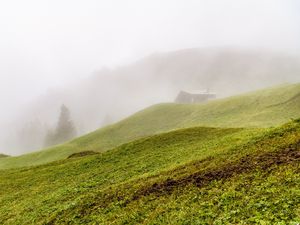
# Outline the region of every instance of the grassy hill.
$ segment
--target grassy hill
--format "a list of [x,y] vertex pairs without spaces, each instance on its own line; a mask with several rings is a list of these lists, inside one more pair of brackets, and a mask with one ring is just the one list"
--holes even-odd
[[213,101],[203,104],[190,105],[169,103],[156,105],[141,111],[128,118],[110,126],[106,127],[62,145],[38,152],[15,157],[0,159],[0,169],[28,166],[41,164],[63,159],[74,153],[84,151],[95,151],[102,152],[115,147],[119,145],[139,138],[177,129],[198,126],[229,127],[269,127],[279,125],[288,121],[292,118],[296,118],[300,116],[300,83],[296,84],[289,84],[261,90],[242,95]]
[[[71,110],[73,120],[82,123],[79,133],[98,129],[108,115],[113,120],[133,113],[145,107],[145,101],[150,105],[155,103],[164,101],[171,96],[175,97],[179,89],[204,89],[209,88],[217,92],[219,96],[230,96],[256,89],[279,84],[285,81],[292,82],[300,82],[300,59],[299,55],[273,51],[257,50],[238,48],[209,48],[182,49],[177,51],[156,53],[129,64],[110,69],[106,68],[96,72],[92,76],[75,83],[50,91],[32,103],[26,110],[22,110],[20,117],[15,118],[18,125],[17,131],[23,129],[28,123],[34,119],[32,115],[38,114],[39,120],[51,124],[56,118],[57,112],[63,101]],[[41,148],[44,142],[43,135],[32,143],[28,142],[27,138],[19,135],[15,136],[14,130],[9,127],[2,127],[2,131],[6,131],[8,142],[2,149],[14,149],[14,152],[27,152],[34,149]],[[40,134],[48,131],[41,128]]]
[[292,224],[300,221],[300,194],[299,190],[300,176],[300,120],[296,120],[280,127],[263,129],[253,128],[215,128],[201,127],[182,129],[133,141],[101,154],[79,158],[67,159],[33,167],[0,171],[0,224],[161,224],[250,224]]

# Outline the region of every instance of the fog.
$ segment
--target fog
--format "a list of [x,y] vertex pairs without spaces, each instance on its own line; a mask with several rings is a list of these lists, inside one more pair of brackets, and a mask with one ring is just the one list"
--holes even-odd
[[[66,104],[70,109],[73,120],[80,135],[121,119],[150,105],[162,102],[172,102],[180,90],[210,88],[222,97],[286,82],[299,82],[300,72],[300,3],[296,0],[209,0],[122,0],[52,0],[0,1],[0,153],[15,155],[41,149],[46,130],[55,126],[61,104]],[[28,124],[35,124],[35,132],[29,134]]]

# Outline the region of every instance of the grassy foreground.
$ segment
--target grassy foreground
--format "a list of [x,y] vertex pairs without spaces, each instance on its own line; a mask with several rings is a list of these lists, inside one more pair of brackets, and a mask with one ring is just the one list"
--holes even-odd
[[277,128],[259,129],[225,128],[190,128],[157,135],[131,142],[101,154],[79,158],[68,159],[34,167],[5,170],[0,171],[0,224],[213,224],[295,224],[300,221],[300,119]]
[[4,158],[0,159],[0,169],[12,168],[43,164],[54,161],[64,159],[73,153],[85,151],[93,151],[102,152],[128,142],[144,137],[177,129],[199,126],[226,127],[267,127],[276,126],[287,122],[292,118],[298,118],[300,115],[300,84],[288,84],[257,91],[242,95],[209,102],[205,104],[190,105],[169,103],[156,105],[139,112],[130,117],[115,124],[96,131],[65,144],[41,151],[16,157]]

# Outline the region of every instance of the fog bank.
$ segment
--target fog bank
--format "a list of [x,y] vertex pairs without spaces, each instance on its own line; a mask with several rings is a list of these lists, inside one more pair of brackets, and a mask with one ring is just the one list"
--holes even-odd
[[[0,2],[0,103],[2,107],[0,114],[0,153],[19,154],[41,148],[44,131],[56,125],[60,104],[66,103],[69,107],[78,130],[82,134],[122,118],[142,108],[159,102],[172,101],[180,89],[198,89],[209,88],[215,91],[222,97],[284,82],[299,82],[299,70],[300,6],[297,0],[230,0],[226,1],[182,0],[147,1],[139,0],[123,1],[119,0],[103,1],[90,0],[84,1],[13,0]],[[38,137],[32,135],[26,136],[29,130],[34,130]]]

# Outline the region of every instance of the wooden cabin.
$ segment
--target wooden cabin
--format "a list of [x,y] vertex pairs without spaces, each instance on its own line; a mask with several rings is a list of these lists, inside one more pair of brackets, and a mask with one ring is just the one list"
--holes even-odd
[[190,92],[184,91],[180,91],[175,100],[175,103],[188,104],[193,104],[206,102],[208,101],[216,98],[216,94],[215,93],[211,93],[207,91],[196,91]]

